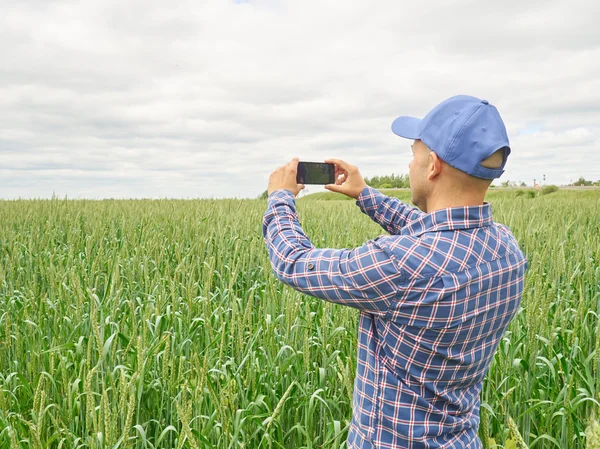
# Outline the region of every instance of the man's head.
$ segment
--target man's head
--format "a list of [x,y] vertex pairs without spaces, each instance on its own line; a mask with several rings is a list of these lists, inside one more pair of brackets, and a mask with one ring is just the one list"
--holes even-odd
[[434,108],[425,118],[399,117],[392,123],[392,131],[398,135],[414,140],[412,145],[413,159],[409,165],[409,173],[413,202],[424,211],[432,211],[432,205],[469,205],[475,202],[481,203],[487,189],[493,180],[502,174],[510,150],[506,130],[497,109],[486,101],[467,96],[457,96],[449,99]]
[[[409,178],[412,198],[411,202],[427,212],[430,198],[449,196],[459,200],[465,197],[483,198],[493,179],[485,179],[472,176],[453,167],[442,160],[420,140],[415,140],[411,146],[413,158],[409,164]],[[481,163],[486,168],[499,169],[504,161],[504,149],[499,149]]]

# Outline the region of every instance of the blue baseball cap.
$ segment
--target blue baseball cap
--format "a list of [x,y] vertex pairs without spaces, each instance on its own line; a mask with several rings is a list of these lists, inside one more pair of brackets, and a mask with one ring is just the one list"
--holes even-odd
[[[399,136],[410,139],[421,140],[442,160],[457,169],[475,177],[487,179],[494,179],[500,177],[503,173],[507,158],[510,153],[509,142],[505,126],[497,109],[487,101],[465,95],[458,95],[445,100],[434,108],[422,119],[403,116],[396,118],[392,124],[392,131]],[[488,168],[481,165],[483,161],[499,149],[504,149],[504,158],[502,164],[499,168]]]

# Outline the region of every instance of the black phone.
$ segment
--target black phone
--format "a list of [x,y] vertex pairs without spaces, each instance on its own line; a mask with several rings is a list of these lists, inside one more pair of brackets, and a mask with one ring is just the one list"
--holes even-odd
[[329,163],[309,162],[299,162],[297,172],[297,183],[302,184],[322,185],[333,184],[335,183],[335,169],[334,164]]

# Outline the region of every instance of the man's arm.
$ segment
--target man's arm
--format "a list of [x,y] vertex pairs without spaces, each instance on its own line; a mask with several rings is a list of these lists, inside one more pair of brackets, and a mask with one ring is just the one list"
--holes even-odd
[[268,251],[272,267],[279,280],[301,292],[326,300],[352,307],[374,314],[384,315],[390,306],[390,301],[396,294],[401,275],[392,255],[381,246],[382,239],[390,237],[381,237],[355,249],[316,249],[311,243],[300,226],[296,212],[294,196],[290,191],[281,189],[273,192],[268,199],[268,207],[263,220],[263,235]]
[[356,203],[360,208],[362,212],[366,214],[388,232],[393,235],[399,234],[401,229],[409,222],[419,218],[424,213],[417,208],[409,206],[398,199],[384,195],[376,189],[366,186],[357,198]]
[[329,184],[324,187],[328,190],[344,194],[352,198],[356,199],[356,204],[360,206],[362,212],[368,215],[388,232],[393,235],[399,234],[401,229],[409,222],[420,217],[423,213],[418,209],[409,206],[395,198],[389,197],[370,187],[366,184],[357,167],[339,159],[328,159],[324,162],[335,164],[335,184]]

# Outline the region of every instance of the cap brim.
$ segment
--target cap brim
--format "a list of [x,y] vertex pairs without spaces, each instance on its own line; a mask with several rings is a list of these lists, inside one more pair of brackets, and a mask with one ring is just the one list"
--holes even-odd
[[415,140],[419,139],[420,135],[420,127],[421,119],[415,118],[416,117],[401,116],[394,120],[391,127],[393,132],[398,136],[406,138]]

